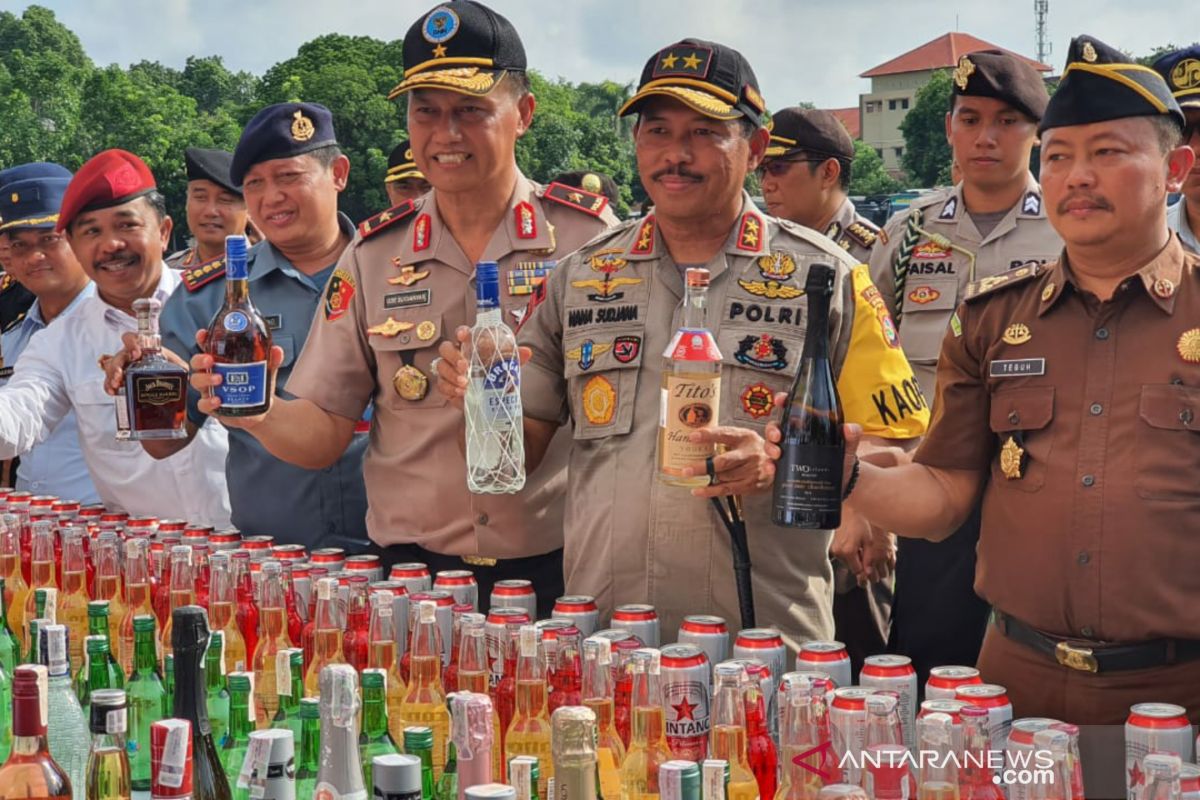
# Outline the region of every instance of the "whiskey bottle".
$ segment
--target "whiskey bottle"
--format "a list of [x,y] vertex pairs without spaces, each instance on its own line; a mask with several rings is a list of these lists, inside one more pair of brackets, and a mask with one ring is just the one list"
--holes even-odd
[[211,390],[211,394],[222,402],[215,413],[222,416],[237,417],[258,415],[267,412],[272,389],[268,365],[272,343],[269,326],[250,300],[248,277],[247,240],[245,236],[235,235],[226,237],[226,300],[210,322],[204,349],[214,360],[213,373],[222,377],[222,383]]
[[129,409],[130,439],[142,440],[186,438],[185,422],[187,370],[167,360],[161,353],[161,340],[158,330],[158,318],[161,307],[160,301],[154,298],[140,298],[132,302],[138,326],[138,343],[142,357],[128,365],[125,374],[124,388]]

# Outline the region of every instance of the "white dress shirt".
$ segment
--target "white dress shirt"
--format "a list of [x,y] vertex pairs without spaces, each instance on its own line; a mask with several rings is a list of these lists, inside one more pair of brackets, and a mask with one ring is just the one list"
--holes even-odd
[[[12,379],[0,389],[0,459],[20,455],[46,439],[68,412],[75,411],[80,445],[101,501],[111,509],[166,518],[184,518],[193,523],[229,527],[230,509],[225,478],[225,461],[228,449],[226,430],[215,421],[208,419],[189,446],[164,461],[151,458],[137,441],[117,441],[114,399],[104,391],[104,373],[98,366],[98,358],[122,349],[121,334],[136,330],[136,319],[107,303],[97,295],[84,300],[71,315],[58,318],[32,339],[17,363]],[[154,296],[164,303],[180,282],[179,273],[164,267]]]

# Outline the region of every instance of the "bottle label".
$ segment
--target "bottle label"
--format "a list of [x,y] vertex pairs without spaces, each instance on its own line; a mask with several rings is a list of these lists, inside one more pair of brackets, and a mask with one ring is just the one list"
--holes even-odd
[[688,439],[695,430],[716,426],[719,413],[720,391],[720,375],[715,373],[710,375],[681,376],[665,374],[660,405],[660,437],[659,470],[665,474],[679,476],[683,468],[714,454],[714,445],[693,443]]
[[173,725],[167,734],[157,779],[157,783],[164,787],[177,789],[182,786],[189,742],[190,727],[183,725]]
[[775,514],[820,514],[835,513],[840,510],[844,449],[841,445],[790,444],[785,440],[782,447],[782,454],[777,465],[777,475],[775,483]]
[[683,328],[677,332],[665,355],[669,359],[679,361],[719,362],[723,359],[711,333],[705,329],[691,329]]
[[120,441],[131,439],[131,433],[130,416],[128,404],[128,396],[123,390],[113,397],[116,422],[116,431],[115,438]]
[[179,402],[184,392],[184,375],[161,375],[135,376],[134,386],[136,403],[160,406]]
[[127,709],[121,708],[106,712],[105,729],[107,734],[111,735],[127,733]]
[[222,323],[226,331],[234,333],[239,333],[247,329],[249,325],[249,319],[242,311],[231,311],[224,316]]
[[276,652],[275,672],[276,688],[277,695],[281,695],[290,696],[292,691],[291,686],[290,657],[290,650],[282,649]]
[[482,406],[484,420],[495,429],[512,427],[521,414],[520,381],[520,369],[518,357],[499,359],[490,365],[483,379]]
[[222,383],[213,389],[214,395],[220,399],[223,406],[234,408],[252,407],[265,404],[267,400],[267,361],[240,364],[224,363],[215,363],[212,372],[222,376]]
[[65,636],[47,636],[47,651],[48,673],[53,676],[63,675],[68,671],[67,648]]

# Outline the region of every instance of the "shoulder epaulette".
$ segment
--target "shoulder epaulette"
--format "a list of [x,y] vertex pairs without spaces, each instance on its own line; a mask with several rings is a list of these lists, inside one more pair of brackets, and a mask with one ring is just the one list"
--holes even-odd
[[1041,265],[1034,264],[1006,271],[997,275],[986,277],[968,284],[964,296],[965,301],[970,302],[999,289],[1018,285],[1040,274],[1043,269]]
[[10,273],[3,273],[0,277],[0,292],[7,290],[13,286],[16,281]]
[[406,200],[405,202],[370,217],[359,224],[358,229],[361,238],[365,239],[376,234],[380,231],[412,215],[417,210],[417,204],[412,200]]
[[27,312],[23,311],[18,314],[6,325],[4,327],[2,332],[8,332],[13,329],[25,319]]
[[868,248],[872,247],[876,240],[880,238],[878,231],[859,221],[854,221],[845,228],[846,235],[853,241],[863,247]]
[[598,194],[557,182],[553,182],[546,187],[543,196],[544,198],[593,216],[599,217],[608,203],[608,198],[602,194]]
[[[776,217],[772,219],[780,229],[831,256],[836,256],[837,260],[849,267],[856,263],[846,250],[824,234],[786,219]],[[774,238],[772,244],[772,250],[776,244]]]
[[193,292],[205,285],[225,275],[226,271],[225,257],[223,255],[182,272],[181,280],[189,292]]

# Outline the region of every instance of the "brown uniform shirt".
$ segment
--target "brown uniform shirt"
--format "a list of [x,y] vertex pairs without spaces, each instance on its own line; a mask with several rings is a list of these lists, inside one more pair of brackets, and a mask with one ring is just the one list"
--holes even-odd
[[[969,283],[1030,263],[1048,263],[1056,258],[1063,244],[1045,216],[1040,188],[1032,176],[1028,174],[1026,193],[987,236],[981,236],[965,207],[961,186],[914,200],[909,212],[895,214],[885,227],[886,239],[875,246],[869,262],[871,274],[892,314],[896,315],[902,341],[926,397],[934,398],[934,376],[941,343],[950,318]],[[897,300],[895,264],[906,239],[908,220],[915,210],[922,214],[922,231],[908,247],[911,253],[901,300]],[[933,240],[929,234],[947,239],[960,250]],[[969,254],[974,254],[974,268]]]
[[[440,340],[451,339],[457,326],[473,324],[475,317],[474,268],[439,218],[436,191],[367,220],[344,253],[326,290],[325,301],[287,386],[290,392],[340,416],[358,420],[370,400],[375,406],[363,468],[369,505],[367,528],[371,539],[382,545],[413,542],[440,554],[511,558],[547,553],[562,546],[562,501],[565,485],[566,437],[549,453],[549,459],[517,495],[481,496],[468,492],[462,443],[463,415],[433,388],[431,364]],[[531,293],[562,258],[617,221],[600,196],[553,185],[547,190],[519,175],[508,209],[481,259],[500,262],[501,302],[505,321],[514,327],[522,317]],[[393,385],[393,376],[407,363],[428,376],[431,386],[422,399],[405,400]]]
[[829,238],[835,241],[853,257],[857,263],[868,263],[872,249],[876,242],[887,243],[886,235],[881,237],[881,231],[874,223],[858,214],[851,200],[847,197],[843,201],[824,233]]
[[[568,591],[596,596],[604,617],[620,603],[647,602],[656,605],[664,631],[674,631],[687,613],[717,613],[734,622],[739,618],[728,534],[709,502],[655,479],[663,354],[682,319],[683,276],[661,240],[652,216],[626,223],[592,242],[559,265],[517,338],[534,351],[522,374],[522,400],[528,417],[569,425],[573,439],[566,517],[565,574]],[[722,251],[709,262],[708,321],[724,359],[718,422],[762,431],[772,412],[771,395],[788,388],[803,350],[807,313],[802,288],[811,263],[833,264],[837,278],[831,311],[831,352],[842,396],[860,398],[860,411],[846,414],[879,435],[901,438],[921,435],[927,412],[887,317],[866,275],[835,243],[810,229],[760,214],[746,195],[741,216]],[[758,622],[778,626],[795,641],[832,636],[830,533],[774,527],[768,494],[745,498],[743,513],[747,523]]]
[[933,424],[914,459],[935,468],[988,470],[975,590],[995,607],[1051,634],[1129,643],[1160,636],[1200,639],[1200,574],[1191,566],[1200,562],[1200,282],[1200,257],[1186,253],[1174,236],[1167,247],[1104,303],[1076,288],[1067,260],[997,278],[961,306],[942,347]]

